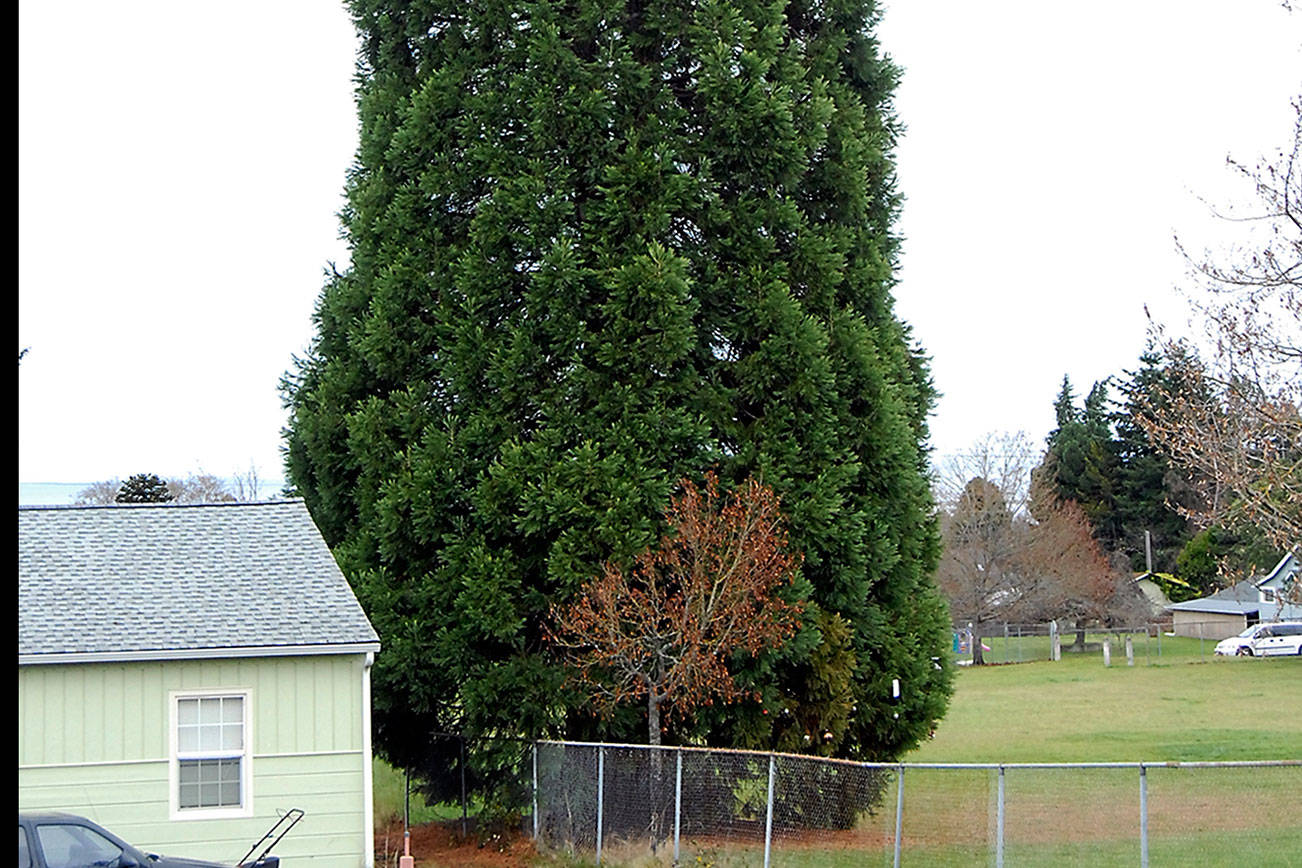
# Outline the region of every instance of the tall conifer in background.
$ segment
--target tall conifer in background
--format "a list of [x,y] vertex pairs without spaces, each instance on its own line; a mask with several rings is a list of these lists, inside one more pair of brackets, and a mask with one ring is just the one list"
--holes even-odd
[[803,553],[803,628],[781,651],[739,668],[752,699],[677,722],[668,738],[808,748],[866,758],[894,757],[926,734],[944,710],[949,690],[947,613],[931,578],[939,548],[921,450],[933,396],[924,362],[891,307],[895,255],[891,96],[897,74],[873,40],[874,3],[614,0],[415,4],[352,0],[361,46],[358,82],[361,141],[343,218],[353,262],[323,288],[312,350],[286,379],[288,468],[385,643],[375,670],[377,741],[389,756],[407,764],[427,731],[532,735],[565,731],[634,739],[646,730],[637,706],[601,722],[562,689],[564,669],[543,640],[550,604],[567,600],[610,559],[629,559],[654,541],[677,481],[716,469],[726,484],[754,475],[783,498],[793,550]]

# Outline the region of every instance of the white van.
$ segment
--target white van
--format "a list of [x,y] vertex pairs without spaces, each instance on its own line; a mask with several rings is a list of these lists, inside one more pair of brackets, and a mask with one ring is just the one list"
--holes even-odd
[[1249,627],[1236,636],[1221,641],[1215,646],[1214,654],[1226,656],[1264,656],[1302,653],[1302,622],[1276,622],[1274,623],[1260,623]]

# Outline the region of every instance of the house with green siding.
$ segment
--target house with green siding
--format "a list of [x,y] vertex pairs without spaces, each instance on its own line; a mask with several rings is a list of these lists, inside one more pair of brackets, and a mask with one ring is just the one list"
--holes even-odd
[[56,809],[87,816],[147,851],[234,863],[288,810],[298,808],[305,815],[272,852],[289,868],[354,868],[373,865],[370,706],[370,668],[380,643],[301,500],[256,503],[19,508],[19,810]]

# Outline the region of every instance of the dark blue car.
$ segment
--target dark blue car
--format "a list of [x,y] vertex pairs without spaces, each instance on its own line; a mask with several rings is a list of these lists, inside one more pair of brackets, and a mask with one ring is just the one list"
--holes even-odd
[[229,868],[218,863],[148,854],[128,844],[90,820],[75,815],[53,812],[19,813],[19,868]]

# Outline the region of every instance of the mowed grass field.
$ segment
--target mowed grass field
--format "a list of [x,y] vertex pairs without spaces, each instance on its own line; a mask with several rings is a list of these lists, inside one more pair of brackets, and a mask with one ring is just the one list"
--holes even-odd
[[[932,738],[903,759],[910,763],[961,763],[1188,762],[1302,759],[1302,658],[1203,658],[1199,641],[1165,638],[1161,665],[1125,665],[1124,653],[1104,667],[1101,654],[1065,655],[1062,661],[968,668],[960,672],[950,710]],[[1199,769],[1163,766],[1146,770],[1150,864],[1156,865],[1302,866],[1302,768]],[[1005,771],[1004,861],[1010,865],[1133,865],[1139,863],[1140,779],[1136,769],[1009,769]],[[904,851],[913,865],[981,865],[993,858],[997,836],[997,771],[912,770],[904,774]],[[865,820],[879,833],[894,822],[894,787],[879,816]],[[840,859],[815,860],[806,864],[837,865]]]
[[934,737],[904,758],[908,762],[1144,762],[1302,759],[1302,658],[1215,658],[1208,651],[1203,663],[1198,640],[1164,637],[1162,662],[1146,666],[1137,650],[1135,667],[1126,666],[1124,654],[1113,653],[1111,667],[1104,667],[1101,654],[1064,654],[1061,661],[963,668],[958,676],[954,698]]
[[[1152,866],[1302,866],[1302,767],[1203,769],[1176,766],[1188,762],[1302,759],[1302,658],[1213,658],[1210,643],[1163,636],[1161,663],[1146,666],[1138,644],[1133,668],[1115,644],[1111,667],[1104,667],[1101,653],[1065,654],[1061,661],[964,668],[958,673],[953,702],[933,738],[902,759],[909,763],[1172,763],[1146,770],[1149,860]],[[1004,862],[1010,866],[1131,866],[1140,864],[1140,781],[1138,769],[1012,769],[1005,769]],[[907,769],[903,778],[902,865],[963,866],[994,864],[998,837],[998,771]],[[898,779],[892,781],[878,810],[850,831],[776,841],[772,864],[805,868],[892,864]],[[758,865],[758,850],[730,847],[703,851],[718,865]]]

